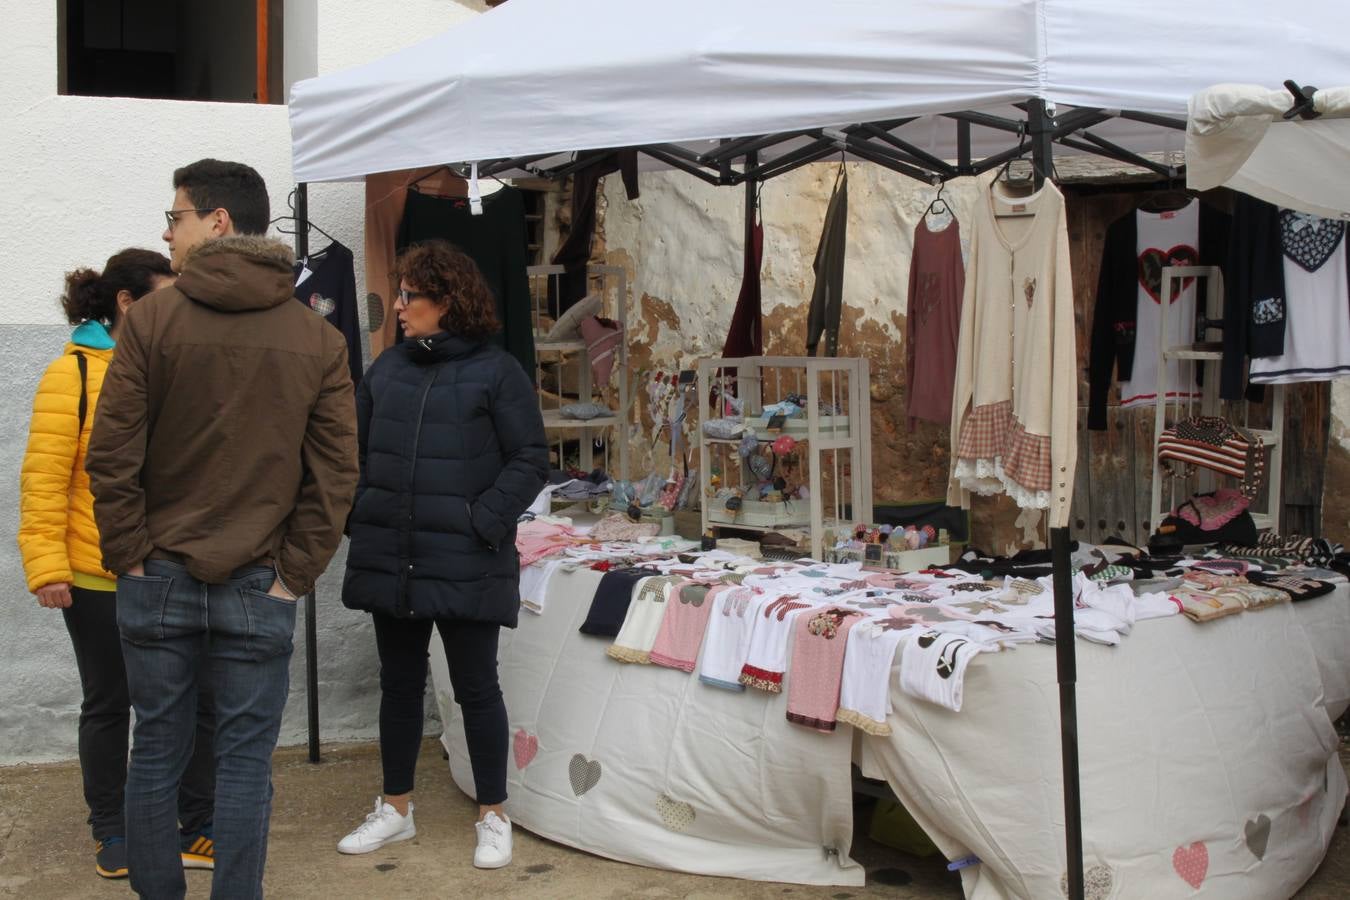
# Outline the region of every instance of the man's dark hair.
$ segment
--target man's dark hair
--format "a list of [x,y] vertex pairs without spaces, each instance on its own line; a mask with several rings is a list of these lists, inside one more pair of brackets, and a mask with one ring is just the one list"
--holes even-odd
[[270,203],[265,183],[256,170],[244,164],[210,159],[203,159],[174,171],[173,184],[175,190],[183,188],[195,208],[211,210],[223,208],[229,212],[236,233],[262,235],[267,231],[270,218]]

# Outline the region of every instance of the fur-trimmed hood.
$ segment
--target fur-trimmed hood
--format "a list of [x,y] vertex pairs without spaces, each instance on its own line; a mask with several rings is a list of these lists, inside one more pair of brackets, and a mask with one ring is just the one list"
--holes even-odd
[[183,271],[174,287],[191,299],[224,312],[241,312],[275,307],[291,299],[294,286],[293,253],[287,245],[261,236],[241,235],[207,241],[190,251],[186,258]]

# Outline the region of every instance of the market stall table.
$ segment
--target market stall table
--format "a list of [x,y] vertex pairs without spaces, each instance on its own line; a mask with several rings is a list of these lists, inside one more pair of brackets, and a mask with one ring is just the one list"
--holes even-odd
[[[870,776],[886,780],[949,860],[975,854],[984,862],[961,872],[970,898],[1059,897],[1065,869],[1054,652],[1042,644],[980,656],[968,667],[963,711],[953,712],[901,694],[893,669],[891,735],[820,734],[785,721],[786,694],[719,691],[676,669],[617,663],[604,654],[610,641],[578,633],[602,573],[585,568],[552,577],[541,617],[523,611],[519,629],[502,634],[500,670],[512,731],[508,811],[519,825],[542,836],[609,858],[694,873],[811,884],[860,885],[865,873],[849,856],[852,834],[850,760]],[[1092,897],[1277,898],[1291,895],[1322,861],[1347,790],[1332,722],[1350,702],[1350,587],[1341,584],[1332,595],[1196,624],[1180,616],[1141,622],[1117,648],[1079,643],[1086,869]],[[472,794],[472,781],[458,709],[452,702],[444,659],[433,641],[432,669],[454,781]]]

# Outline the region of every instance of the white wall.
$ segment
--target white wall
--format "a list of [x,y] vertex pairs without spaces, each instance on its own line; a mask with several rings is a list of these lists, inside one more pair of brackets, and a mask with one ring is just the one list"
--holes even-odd
[[[0,0],[0,59],[5,59],[5,75],[0,81],[0,158],[6,189],[0,204],[0,268],[8,278],[0,297],[0,449],[0,571],[8,585],[0,609],[0,763],[73,757],[80,692],[72,653],[59,614],[41,609],[26,591],[16,544],[19,466],[26,441],[32,393],[42,369],[61,349],[68,331],[57,304],[64,272],[78,266],[98,266],[112,253],[132,245],[162,249],[163,211],[171,206],[173,168],[206,156],[242,161],[256,167],[268,184],[274,216],[284,212],[291,187],[289,132],[284,106],[57,96],[57,3]],[[286,11],[295,11],[299,22],[287,22],[285,44],[296,57],[290,72],[307,75],[361,63],[438,32],[474,13],[451,0],[380,0],[362,4],[331,0],[288,0]],[[325,740],[374,735],[377,694],[374,646],[366,617],[344,610],[336,599],[345,547],[319,585],[320,698]],[[362,284],[362,191],[359,183],[312,186],[310,219],[357,252],[357,285]],[[299,636],[282,742],[302,742],[306,734],[302,643]]]

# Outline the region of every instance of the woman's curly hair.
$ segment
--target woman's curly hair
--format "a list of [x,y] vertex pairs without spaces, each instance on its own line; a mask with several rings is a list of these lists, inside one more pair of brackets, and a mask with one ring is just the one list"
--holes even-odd
[[496,315],[496,300],[486,281],[472,258],[448,242],[441,240],[430,240],[411,245],[398,255],[394,268],[393,276],[438,301],[449,300],[449,308],[439,321],[441,329],[453,335],[473,339],[485,338],[499,331],[501,327]]

